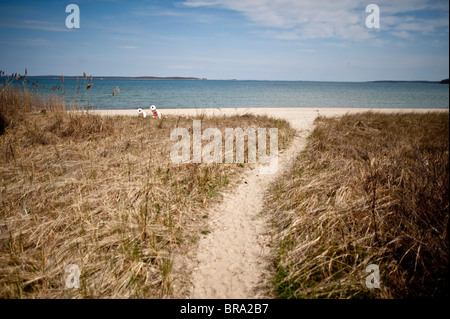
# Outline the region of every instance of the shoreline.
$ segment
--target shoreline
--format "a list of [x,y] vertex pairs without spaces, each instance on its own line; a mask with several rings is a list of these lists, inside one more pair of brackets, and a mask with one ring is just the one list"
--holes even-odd
[[[159,109],[163,117],[168,116],[204,116],[242,115],[249,114],[270,116],[274,118],[278,118],[288,120],[292,125],[298,129],[302,129],[308,127],[307,123],[314,120],[318,116],[332,117],[341,115],[367,112],[392,113],[419,113],[436,112],[449,113],[449,109],[406,109],[368,108],[225,108],[221,109],[215,108],[198,108],[196,109]],[[137,109],[120,109],[114,110],[96,110],[88,111],[96,114],[114,116],[118,115],[125,116],[137,116]],[[146,109],[145,110],[150,116],[150,110]]]

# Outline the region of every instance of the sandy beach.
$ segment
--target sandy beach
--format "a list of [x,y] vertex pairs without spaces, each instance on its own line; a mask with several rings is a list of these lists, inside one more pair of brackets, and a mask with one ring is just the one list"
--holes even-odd
[[[175,289],[186,292],[187,297],[196,299],[211,298],[261,298],[258,287],[262,285],[267,274],[267,263],[270,253],[270,235],[267,228],[268,222],[262,214],[265,192],[276,177],[289,169],[295,159],[306,145],[307,138],[314,127],[314,120],[318,115],[329,117],[369,111],[385,113],[404,113],[411,112],[424,113],[432,111],[445,112],[450,111],[443,109],[375,109],[353,108],[340,109],[332,108],[319,109],[307,108],[245,108],[228,108],[226,109],[160,109],[163,118],[170,116],[195,116],[199,115],[216,116],[242,114],[267,115],[273,117],[287,120],[298,132],[289,148],[280,153],[278,170],[276,174],[266,175],[260,175],[257,170],[250,170],[242,176],[241,182],[232,190],[225,192],[223,202],[209,209],[209,225],[211,232],[201,238],[195,251],[189,253],[184,260],[176,259],[176,267],[186,267],[191,277],[186,281],[174,281]],[[137,115],[137,110],[100,110],[95,112],[104,115]]]
[[[449,112],[449,109],[405,109],[385,108],[381,109],[357,108],[224,108],[220,109],[216,108],[194,108],[190,109],[159,109],[163,116],[177,116],[181,115],[186,116],[194,116],[199,115],[216,116],[240,114],[244,114],[267,115],[276,118],[287,119],[295,129],[304,129],[308,127],[310,122],[314,120],[318,115],[329,117],[370,111],[384,113],[402,113],[415,112],[420,113],[435,112]],[[95,110],[94,112],[103,115],[137,115],[137,109],[132,109],[128,110]],[[151,111],[146,110],[148,114]]]

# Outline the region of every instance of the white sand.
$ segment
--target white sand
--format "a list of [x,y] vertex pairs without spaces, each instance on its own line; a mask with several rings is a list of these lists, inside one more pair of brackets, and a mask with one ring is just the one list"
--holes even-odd
[[[165,116],[183,115],[188,116],[203,115],[214,115],[218,116],[225,115],[244,114],[249,113],[257,115],[268,115],[277,118],[282,118],[288,120],[295,128],[300,129],[308,127],[309,123],[315,119],[317,115],[328,116],[338,116],[348,113],[350,114],[371,111],[385,113],[398,113],[413,112],[424,113],[433,111],[444,112],[449,112],[449,109],[379,109],[357,108],[224,108],[220,109],[217,108],[213,109],[157,109]],[[93,111],[99,114],[108,115],[128,115],[137,116],[137,107],[136,109],[126,110],[99,110]],[[149,109],[147,113],[150,114]]]
[[257,286],[261,283],[266,270],[270,249],[270,236],[265,216],[260,214],[263,209],[265,191],[276,177],[287,169],[296,156],[305,146],[307,137],[312,127],[312,121],[303,121],[301,130],[296,136],[290,148],[280,153],[277,173],[269,175],[260,175],[258,167],[248,171],[243,177],[236,189],[224,195],[224,201],[209,211],[211,234],[200,239],[197,255],[197,263],[192,274],[190,298],[226,298],[231,299],[258,298]]
[[[211,232],[200,239],[195,256],[188,266],[191,277],[189,287],[182,287],[183,283],[174,283],[175,289],[187,290],[190,298],[259,298],[257,287],[261,282],[267,268],[267,261],[270,238],[267,227],[267,220],[259,213],[263,210],[264,194],[272,181],[286,170],[305,146],[307,137],[313,128],[314,119],[319,115],[326,116],[336,116],[348,113],[365,112],[369,109],[342,109],[330,108],[324,109],[300,108],[283,108],[279,109],[259,108],[247,109],[160,109],[163,116],[196,115],[226,115],[251,113],[257,115],[267,115],[288,120],[298,133],[290,147],[279,154],[279,166],[276,174],[268,175],[259,175],[259,169],[250,170],[243,176],[240,184],[233,190],[224,194],[224,201],[208,211]],[[432,111],[448,112],[448,110],[412,109],[370,109],[373,111],[387,113],[418,112],[422,113]],[[137,116],[137,110],[95,111],[105,115],[130,115]]]

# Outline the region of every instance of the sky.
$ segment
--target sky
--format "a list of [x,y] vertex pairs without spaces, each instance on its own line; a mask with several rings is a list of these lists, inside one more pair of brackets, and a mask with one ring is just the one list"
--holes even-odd
[[[115,0],[96,0],[10,1],[0,0],[0,69],[8,74],[23,73],[26,67],[29,75],[79,75],[84,73],[95,76],[189,76],[212,79],[327,81],[418,80],[438,81],[449,77],[449,0],[224,0],[129,1]],[[80,28],[67,28],[66,19],[71,13],[65,12],[68,4],[77,4],[80,11]],[[379,9],[379,28],[367,28],[365,19],[374,12],[365,12],[368,4],[376,4]]]

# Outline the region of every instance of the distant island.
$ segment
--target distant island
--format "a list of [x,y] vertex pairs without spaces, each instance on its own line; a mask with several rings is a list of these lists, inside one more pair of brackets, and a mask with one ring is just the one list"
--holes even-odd
[[366,83],[422,83],[441,84],[449,84],[449,79],[443,79],[445,80],[437,81],[427,81],[423,80],[411,81],[393,80],[383,80],[373,81],[369,81]]
[[[167,77],[145,76],[130,77],[128,76],[92,76],[92,79],[102,80],[103,79],[118,79],[141,80],[207,80],[207,78],[187,77],[181,77],[177,76]],[[442,84],[449,84],[449,79],[444,79],[440,81],[435,81],[417,80],[413,81],[403,80],[385,80],[367,81],[364,83],[419,83]],[[42,79],[58,79],[62,77],[61,75],[40,75],[38,76],[27,76],[27,78]],[[64,78],[69,79],[83,78],[82,74],[81,76],[65,76],[64,74]],[[227,81],[238,81],[235,79],[230,79]]]

